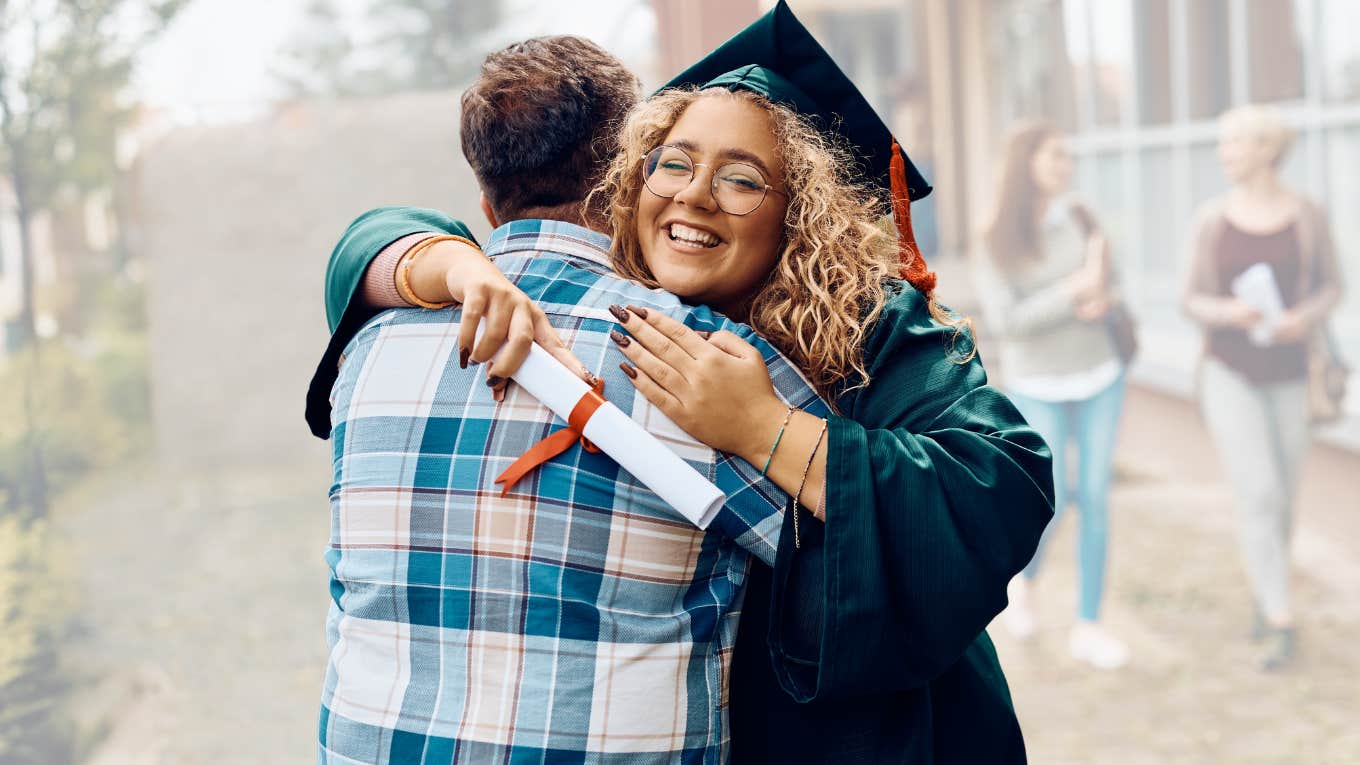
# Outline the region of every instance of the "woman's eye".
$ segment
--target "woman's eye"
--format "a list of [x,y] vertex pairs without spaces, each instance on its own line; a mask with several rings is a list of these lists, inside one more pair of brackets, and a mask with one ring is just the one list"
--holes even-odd
[[751,178],[742,176],[726,176],[722,180],[734,189],[741,191],[759,191],[764,185]]
[[676,161],[670,161],[662,163],[661,168],[668,171],[681,172],[687,172],[691,170],[688,165],[682,162]]

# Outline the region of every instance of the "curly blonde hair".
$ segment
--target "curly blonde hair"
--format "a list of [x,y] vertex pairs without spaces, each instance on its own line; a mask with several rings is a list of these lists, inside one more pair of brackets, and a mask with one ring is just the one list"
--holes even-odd
[[[882,221],[888,211],[882,199],[850,174],[856,165],[850,153],[792,110],[746,91],[676,89],[663,92],[638,105],[630,114],[620,134],[620,148],[601,183],[590,195],[607,199],[613,239],[611,255],[616,273],[650,287],[660,286],[644,262],[637,230],[637,211],[643,183],[639,168],[645,154],[658,145],[687,108],[701,97],[726,97],[747,100],[769,113],[789,195],[780,255],[772,272],[751,297],[746,321],[802,370],[826,400],[870,383],[863,357],[864,342],[887,301],[886,283],[898,274],[899,260],[896,232]],[[939,318],[945,315],[931,300],[931,313]]]

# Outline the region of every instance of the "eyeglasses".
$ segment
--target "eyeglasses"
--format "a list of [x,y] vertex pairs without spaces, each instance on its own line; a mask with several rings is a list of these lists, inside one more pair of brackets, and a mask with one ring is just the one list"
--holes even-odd
[[[771,187],[759,169],[752,165],[741,162],[731,162],[720,166],[713,170],[710,186],[711,193],[719,208],[728,214],[740,216],[749,214],[760,206],[770,190],[788,197],[787,193]],[[655,195],[664,198],[673,198],[693,182],[697,167],[712,167],[695,161],[684,151],[676,146],[660,145],[647,154],[642,160],[642,174],[645,185]]]

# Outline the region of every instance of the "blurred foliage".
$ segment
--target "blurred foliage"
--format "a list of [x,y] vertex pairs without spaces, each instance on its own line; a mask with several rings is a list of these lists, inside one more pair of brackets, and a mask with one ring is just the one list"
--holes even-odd
[[0,762],[18,764],[72,762],[70,727],[57,711],[69,684],[57,670],[56,647],[69,620],[72,608],[62,583],[64,571],[60,554],[44,522],[27,523],[15,515],[0,515],[0,636],[0,758]]
[[275,64],[276,74],[294,97],[329,96],[371,96],[403,91],[453,88],[473,78],[487,50],[478,41],[492,37],[503,13],[498,0],[368,0],[362,11],[361,27],[369,34],[355,36],[342,9],[351,5],[334,0],[309,0],[300,29],[295,34],[285,55]]
[[30,346],[0,365],[0,389],[16,392],[0,400],[0,514],[13,513],[25,518],[41,514],[42,509],[35,506],[35,453],[50,486],[67,486],[94,469],[112,466],[149,448],[150,436],[149,358],[146,335],[141,326],[141,289],[133,284],[107,284],[94,303],[90,333],[80,341],[64,338]]
[[50,533],[38,500],[48,483],[59,489],[70,486],[93,470],[113,466],[149,448],[149,364],[140,285],[121,279],[102,284],[90,302],[88,332],[80,339],[66,337],[29,345],[0,364],[0,430],[0,762],[17,764],[73,762],[75,742],[62,708],[70,693],[70,678],[58,667],[57,647],[72,618],[67,551]]
[[119,171],[117,145],[119,132],[130,120],[136,108],[125,92],[130,81],[134,56],[149,40],[159,33],[190,0],[0,0],[0,171],[13,194],[20,241],[21,318],[18,327],[28,341],[36,334],[33,287],[34,259],[31,222],[36,214],[95,191],[111,189]]

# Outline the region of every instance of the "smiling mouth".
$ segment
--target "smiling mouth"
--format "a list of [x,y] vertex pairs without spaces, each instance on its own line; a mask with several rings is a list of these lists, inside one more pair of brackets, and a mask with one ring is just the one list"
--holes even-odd
[[698,250],[714,248],[722,243],[722,239],[711,233],[677,223],[673,223],[666,230],[668,236],[671,241],[682,247]]

